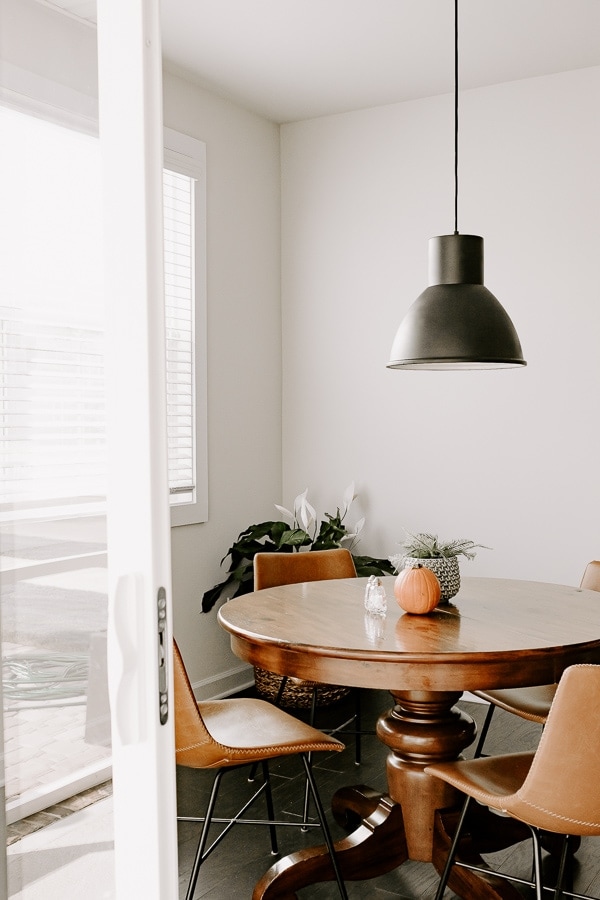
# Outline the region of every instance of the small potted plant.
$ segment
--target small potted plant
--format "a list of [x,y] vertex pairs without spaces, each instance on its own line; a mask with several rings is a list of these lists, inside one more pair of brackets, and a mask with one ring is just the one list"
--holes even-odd
[[436,534],[406,532],[407,538],[401,545],[403,552],[389,557],[390,561],[398,573],[406,567],[422,565],[434,572],[440,582],[441,590],[441,603],[447,602],[458,593],[460,586],[460,573],[458,557],[463,556],[471,561],[476,555],[476,549],[491,549],[467,539],[457,539],[450,541],[441,541]]

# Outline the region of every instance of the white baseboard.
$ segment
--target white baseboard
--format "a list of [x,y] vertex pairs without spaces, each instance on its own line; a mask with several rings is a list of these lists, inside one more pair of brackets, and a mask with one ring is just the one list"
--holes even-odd
[[254,682],[253,668],[247,665],[241,665],[193,683],[192,687],[197,700],[205,700],[220,699],[252,686]]

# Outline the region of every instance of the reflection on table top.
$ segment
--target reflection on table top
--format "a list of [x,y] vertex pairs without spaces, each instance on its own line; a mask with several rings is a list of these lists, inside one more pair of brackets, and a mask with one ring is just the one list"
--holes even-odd
[[399,608],[393,594],[394,576],[383,578],[389,611],[383,620],[366,613],[363,602],[366,579],[345,579],[280,586],[235,598],[220,608],[219,621],[232,635],[232,648],[241,658],[276,672],[335,683],[371,687],[401,687],[428,690],[458,690],[552,682],[570,662],[600,662],[600,598],[597,592],[566,586],[526,581],[484,578],[463,578],[459,595],[427,616],[408,615]]

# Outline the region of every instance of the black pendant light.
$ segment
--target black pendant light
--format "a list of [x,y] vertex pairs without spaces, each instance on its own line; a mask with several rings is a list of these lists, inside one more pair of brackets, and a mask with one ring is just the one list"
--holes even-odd
[[507,368],[526,365],[518,336],[510,318],[498,300],[483,284],[483,237],[458,234],[458,0],[455,0],[455,73],[454,98],[455,102],[454,217],[454,234],[432,237],[429,242],[429,286],[410,307],[396,334],[388,367],[399,369],[427,369],[431,370]]

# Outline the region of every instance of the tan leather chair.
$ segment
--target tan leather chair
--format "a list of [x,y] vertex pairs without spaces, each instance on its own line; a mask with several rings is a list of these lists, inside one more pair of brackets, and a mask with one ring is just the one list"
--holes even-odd
[[[286,553],[276,552],[258,552],[254,558],[254,591],[284,585],[313,581],[356,577],[356,570],[351,552],[344,547],[325,550]],[[355,763],[360,766],[361,758],[361,715],[360,691],[357,687],[351,689],[354,702],[354,712],[352,716],[331,728],[323,728],[327,734],[348,733],[348,729],[353,725],[352,733],[355,739]],[[314,725],[315,715],[320,691],[329,687],[317,682],[308,682],[282,675],[274,702],[277,706],[285,702],[285,692],[289,682],[307,687],[312,689],[312,701],[310,709],[310,724]],[[307,824],[310,792],[308,781],[305,787],[303,819]]]
[[[286,553],[270,552],[258,552],[254,558],[254,591],[283,585],[330,579],[356,578],[356,571],[352,554],[345,547],[325,550]],[[354,700],[354,716],[333,728],[324,728],[327,733],[334,734],[354,726],[355,746],[355,761],[358,766],[361,760],[361,727],[360,690],[353,687],[352,692]],[[312,700],[310,721],[313,725],[319,690],[328,687],[317,682],[308,682],[283,676],[279,682],[279,686],[275,700],[276,705],[285,705],[285,691],[290,682],[312,686]]]
[[[556,684],[485,691],[476,690],[473,694],[490,703],[475,752],[476,757],[481,755],[491,721],[496,708],[501,708],[526,720],[544,725],[546,721],[556,690]],[[600,561],[594,560],[587,565],[579,588],[600,591]]]
[[[342,743],[304,723],[266,701],[247,697],[203,702],[196,701],[178,646],[174,641],[174,684],[176,764],[186,767],[217,770],[205,815],[201,817],[178,816],[179,821],[195,821],[203,824],[186,894],[186,900],[192,900],[201,864],[235,824],[264,824],[270,827],[272,852],[277,853],[275,825],[298,826],[296,822],[275,822],[267,762],[278,757],[299,754],[302,760],[332,862],[333,872],[341,897],[346,900],[347,894],[337,861],[329,829],[308,759],[308,754],[317,751],[340,751],[345,748]],[[213,815],[222,776],[227,769],[257,763],[263,766],[264,781],[235,817],[216,820]],[[240,817],[257,797],[265,792],[268,820],[245,820]],[[207,849],[210,826],[216,823],[226,825]]]
[[[561,896],[569,841],[572,836],[600,835],[600,763],[598,753],[600,742],[600,665],[574,665],[565,670],[558,686],[538,748],[535,752],[517,753],[436,764],[424,768],[427,774],[441,779],[467,795],[435,899],[441,900],[452,865],[462,865],[454,859],[471,800],[525,823],[530,829],[533,837],[535,881],[528,883],[536,888],[536,900],[542,900],[540,830],[564,836],[555,898]],[[501,877],[511,877],[495,871]]]

